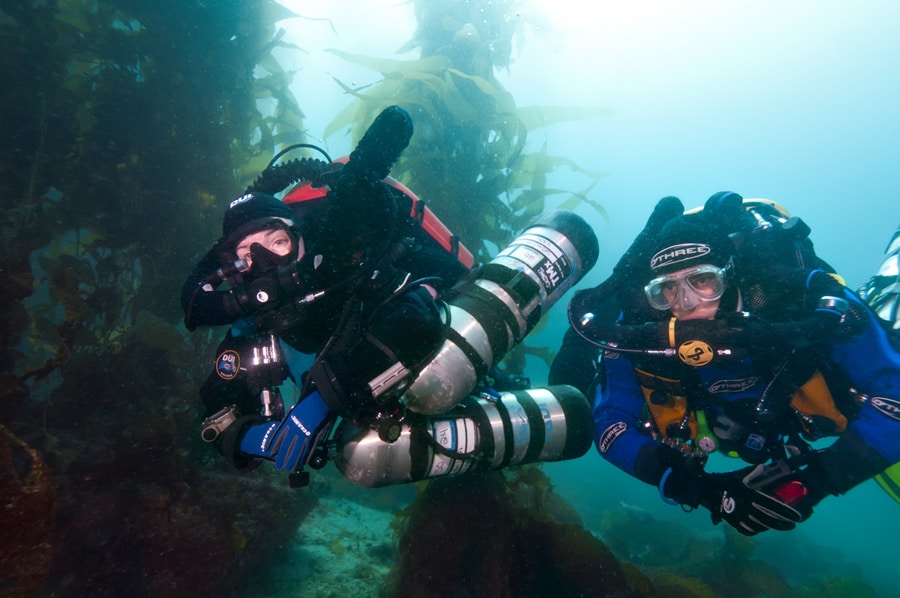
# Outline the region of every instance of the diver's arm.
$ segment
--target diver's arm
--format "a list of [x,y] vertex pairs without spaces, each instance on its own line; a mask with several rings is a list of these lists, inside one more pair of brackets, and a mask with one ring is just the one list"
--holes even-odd
[[660,476],[655,470],[651,473],[646,470],[647,455],[655,454],[658,444],[640,428],[644,401],[631,361],[620,354],[604,356],[601,366],[605,371],[604,381],[597,393],[594,405],[595,445],[603,457],[627,473],[647,483],[657,484]]
[[807,490],[807,502],[814,505],[826,496],[843,494],[859,484],[882,472],[890,466],[891,462],[873,448],[854,430],[848,430],[832,445],[813,454],[813,458],[807,467],[798,473],[797,477]]
[[216,246],[214,246],[201,260],[188,277],[183,286],[181,294],[181,301],[185,316],[185,325],[188,330],[193,330],[200,326],[214,326],[231,324],[241,315],[241,311],[230,292],[216,290],[208,280],[220,267],[220,260]]
[[591,388],[597,373],[597,362],[599,354],[599,348],[587,341],[570,326],[565,334],[561,345],[551,365],[548,380],[549,385],[568,384],[579,389],[586,396],[591,396]]
[[863,394],[859,406],[859,413],[849,421],[847,430],[830,446],[816,453],[816,458],[807,470],[810,484],[821,489],[824,494],[841,494],[879,473],[900,459],[900,354],[890,341],[887,330],[878,323],[873,313],[851,293],[845,295],[851,305],[847,320],[856,320],[842,325],[852,330],[830,346],[828,360],[845,372],[852,386]]

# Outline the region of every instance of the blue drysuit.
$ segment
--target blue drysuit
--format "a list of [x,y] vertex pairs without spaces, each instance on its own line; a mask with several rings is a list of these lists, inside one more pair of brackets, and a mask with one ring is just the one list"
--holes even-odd
[[[847,415],[846,429],[829,433],[840,437],[818,455],[827,475],[826,487],[831,494],[842,493],[900,459],[900,354],[891,342],[885,328],[855,294],[846,288],[844,293],[854,315],[852,330],[836,336],[818,349],[815,364],[823,372],[836,405]],[[798,416],[793,409],[786,408],[776,421],[762,424],[754,420],[754,407],[771,380],[771,366],[762,366],[752,350],[750,355],[729,360],[714,360],[709,365],[695,368],[680,364],[656,368],[663,378],[675,372],[685,373],[691,380],[679,387],[696,408],[703,410],[710,429],[722,445],[735,448],[743,459],[752,463],[760,463],[775,456],[774,446],[783,443],[786,435],[798,433]],[[650,484],[658,484],[665,467],[656,463],[658,442],[654,437],[641,382],[648,380],[634,369],[653,370],[653,360],[637,354],[607,352],[600,363],[604,374],[594,402],[595,443],[600,453],[609,461],[627,473]],[[677,357],[656,357],[660,360],[677,361]]]

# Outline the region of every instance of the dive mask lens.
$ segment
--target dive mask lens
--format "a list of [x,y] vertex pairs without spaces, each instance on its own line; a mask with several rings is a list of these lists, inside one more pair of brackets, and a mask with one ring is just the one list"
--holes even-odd
[[721,298],[725,289],[725,278],[724,269],[710,266],[698,267],[697,272],[684,274],[684,281],[697,295],[701,300],[708,301],[712,301]]
[[658,310],[669,310],[680,297],[687,295],[694,299],[707,302],[716,300],[721,298],[725,289],[725,269],[710,265],[704,265],[677,273],[656,278],[650,281],[644,288],[645,294],[651,307]]
[[677,286],[677,282],[672,280],[668,275],[651,280],[644,288],[645,294],[651,307],[658,310],[667,310],[674,304]]

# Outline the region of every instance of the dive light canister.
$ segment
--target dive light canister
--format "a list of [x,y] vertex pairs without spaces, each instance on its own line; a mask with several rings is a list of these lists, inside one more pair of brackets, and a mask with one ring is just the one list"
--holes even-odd
[[448,413],[429,416],[412,414],[402,425],[399,437],[394,443],[382,440],[376,430],[357,427],[346,419],[341,422],[335,436],[339,449],[336,466],[349,481],[364,487],[377,487],[418,481],[422,479],[455,475],[478,469],[499,469],[507,466],[543,461],[558,461],[578,458],[589,450],[593,439],[590,404],[581,392],[571,386],[560,385],[505,393],[497,397],[469,395]]
[[404,401],[411,411],[427,414],[443,413],[452,408],[474,389],[478,381],[530,332],[545,313],[595,265],[599,252],[598,240],[589,224],[573,212],[555,211],[544,216],[526,230],[488,264],[478,270],[449,298],[450,328],[443,344],[431,362],[424,367],[405,394]]

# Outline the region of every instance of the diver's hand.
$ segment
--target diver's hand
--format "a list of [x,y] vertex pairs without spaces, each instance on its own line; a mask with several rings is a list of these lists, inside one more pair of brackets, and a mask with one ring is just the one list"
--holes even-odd
[[776,475],[771,466],[762,464],[727,473],[704,475],[702,481],[703,488],[700,503],[711,512],[712,520],[716,524],[724,520],[742,534],[751,536],[770,529],[785,531],[792,529],[811,514],[811,507],[807,513],[802,513],[794,507],[790,505],[773,490],[791,482],[780,474]]
[[289,303],[299,292],[299,287],[295,284],[292,266],[285,266],[248,276],[234,284],[230,292],[232,297],[231,302],[239,313],[243,315],[249,315],[271,311]]
[[303,466],[316,443],[320,433],[326,426],[329,413],[328,408],[317,391],[307,396],[294,406],[283,420],[256,424],[249,426],[240,441],[240,452],[250,456],[273,461],[278,469],[290,472],[296,471]]

